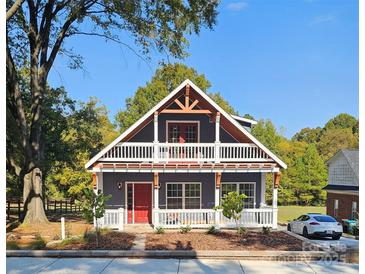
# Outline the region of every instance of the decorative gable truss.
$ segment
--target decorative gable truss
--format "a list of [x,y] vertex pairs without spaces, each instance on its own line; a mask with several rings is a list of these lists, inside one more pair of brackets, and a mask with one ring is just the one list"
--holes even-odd
[[[173,91],[109,145],[92,158],[84,167],[89,168],[97,163],[108,162],[123,163],[129,163],[138,162],[142,164],[151,163],[155,165],[160,163],[167,164],[185,163],[202,165],[232,163],[246,163],[250,165],[263,164],[286,168],[286,165],[276,156],[262,144],[235,119],[221,108],[205,93],[189,80],[185,80],[182,84]],[[215,142],[209,143],[158,143],[158,116],[165,113],[176,114],[203,114],[208,115],[215,124],[216,128]],[[147,143],[128,142],[129,139],[151,122],[154,121],[154,142]],[[228,132],[239,142],[233,143],[221,143],[219,139],[219,132],[220,126]]]

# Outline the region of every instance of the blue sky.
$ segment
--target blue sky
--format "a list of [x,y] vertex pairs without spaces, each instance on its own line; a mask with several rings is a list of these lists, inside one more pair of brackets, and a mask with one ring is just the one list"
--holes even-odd
[[[203,30],[200,35],[190,37],[189,57],[181,61],[203,73],[212,84],[211,92],[219,91],[241,114],[249,113],[257,119],[271,119],[277,127],[282,129],[284,134],[289,137],[302,128],[321,126],[329,119],[343,111],[358,117],[358,2],[353,0],[288,0],[284,1],[264,0],[248,1],[222,1],[219,8],[218,22],[213,31]],[[118,110],[124,107],[125,99],[133,94],[139,86],[143,86],[152,76],[159,60],[167,58],[153,50],[149,66],[127,48],[93,37],[75,37],[67,41],[66,46],[71,47],[85,58],[85,71],[74,71],[67,68],[65,59],[59,56],[49,77],[51,86],[65,86],[72,98],[86,101],[89,96],[96,96],[109,108],[111,119]],[[121,38],[133,46],[127,33],[122,33]]]

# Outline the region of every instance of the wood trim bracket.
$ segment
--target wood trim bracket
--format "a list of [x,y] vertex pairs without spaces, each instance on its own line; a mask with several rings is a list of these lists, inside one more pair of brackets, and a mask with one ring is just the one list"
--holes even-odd
[[215,172],[216,180],[216,189],[219,189],[221,184],[221,176],[222,176],[221,172],[217,172],[216,174]]
[[280,184],[281,174],[280,172],[276,172],[275,174],[274,172],[274,187],[277,188],[278,188],[279,184]]
[[159,176],[158,172],[154,172],[154,188],[157,189],[158,189],[159,185]]

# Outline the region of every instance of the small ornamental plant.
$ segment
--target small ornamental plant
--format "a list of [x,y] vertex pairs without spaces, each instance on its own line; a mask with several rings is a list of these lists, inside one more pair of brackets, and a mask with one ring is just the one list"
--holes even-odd
[[187,226],[184,226],[180,227],[180,233],[185,234],[191,231],[191,228],[188,224]]
[[245,227],[239,227],[238,232],[238,233],[243,235],[244,234],[248,231],[247,230]]
[[207,233],[208,234],[216,234],[219,230],[214,226],[212,226],[208,228]]
[[229,219],[233,219],[234,220],[236,224],[237,231],[239,234],[239,221],[241,217],[241,213],[244,207],[244,200],[248,197],[244,194],[240,194],[236,191],[232,192],[227,193],[229,194],[225,194],[221,201],[221,205],[214,207],[215,210],[222,209],[222,212],[225,217]]
[[270,234],[271,230],[270,227],[268,227],[264,226],[263,228],[262,226],[262,233],[266,235]]
[[156,235],[157,234],[164,234],[165,232],[164,228],[161,226],[159,226],[155,228]]
[[100,218],[104,217],[105,211],[105,202],[110,199],[111,199],[111,195],[104,195],[99,189],[96,194],[92,189],[87,188],[83,190],[82,196],[79,203],[81,207],[82,213],[84,218],[90,222],[92,222],[95,218],[96,241],[97,248],[99,244],[99,234],[100,234],[98,222]]

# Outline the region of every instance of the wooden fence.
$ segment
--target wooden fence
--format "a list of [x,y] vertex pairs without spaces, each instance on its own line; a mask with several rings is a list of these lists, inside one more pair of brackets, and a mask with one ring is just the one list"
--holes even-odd
[[[46,213],[76,213],[81,211],[81,210],[80,206],[76,204],[74,200],[68,199],[56,200],[46,199],[44,202]],[[6,203],[7,220],[10,220],[10,217],[19,218],[23,212],[24,210],[23,198],[7,198]]]

